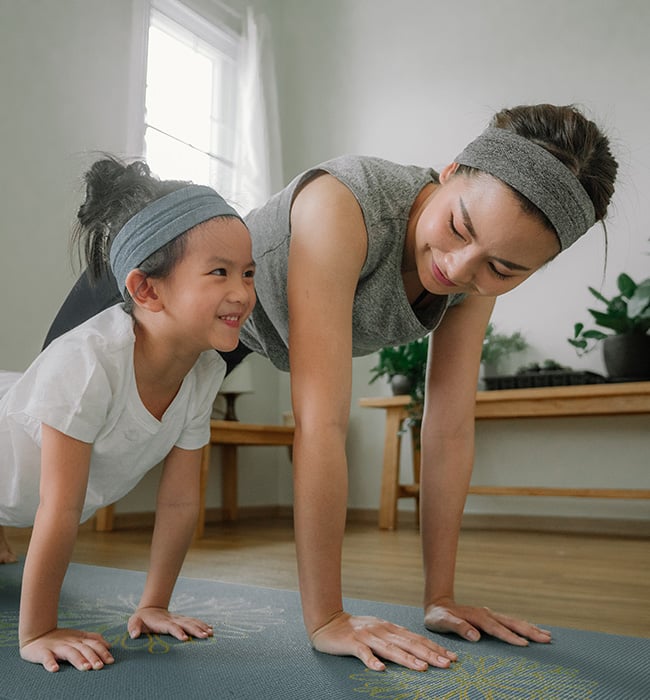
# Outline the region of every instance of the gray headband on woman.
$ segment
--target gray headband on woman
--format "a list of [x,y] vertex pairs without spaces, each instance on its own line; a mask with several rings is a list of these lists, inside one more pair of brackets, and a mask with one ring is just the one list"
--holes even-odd
[[238,218],[243,221],[237,212],[211,187],[199,185],[190,185],[164,196],[152,202],[126,222],[114,239],[110,251],[110,263],[121,293],[124,294],[126,276],[135,269],[151,255],[171,241],[195,226],[215,217],[225,216]]
[[564,164],[545,149],[526,138],[505,129],[490,127],[464,149],[454,162],[476,168],[498,178],[524,196],[540,209],[553,225],[559,239],[562,250],[566,249],[585,233],[595,222],[595,213],[592,201],[584,188],[577,178]]

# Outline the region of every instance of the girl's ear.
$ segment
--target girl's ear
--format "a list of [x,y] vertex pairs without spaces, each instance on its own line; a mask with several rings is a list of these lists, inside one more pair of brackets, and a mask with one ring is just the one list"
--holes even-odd
[[134,302],[138,306],[153,312],[160,311],[163,307],[162,301],[157,292],[155,284],[155,280],[149,277],[139,269],[136,268],[127,275],[125,282],[125,286]]
[[455,162],[452,162],[445,167],[439,174],[439,180],[442,185],[455,173],[459,166],[459,164]]

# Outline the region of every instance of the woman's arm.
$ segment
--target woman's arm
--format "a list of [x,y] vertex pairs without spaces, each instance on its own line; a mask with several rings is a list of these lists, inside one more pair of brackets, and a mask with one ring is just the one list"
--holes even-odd
[[374,618],[354,618],[343,612],[341,586],[341,553],[347,502],[347,466],[345,448],[351,393],[352,339],[352,308],[356,288],[367,250],[367,236],[362,214],[356,200],[348,189],[333,177],[324,174],[306,185],[296,197],[291,215],[292,235],[289,259],[288,294],[292,402],[296,426],[293,451],[295,494],[294,516],[300,586],[305,624],[314,647],[323,652],[357,656],[370,668],[383,669],[384,665],[374,654],[421,671],[429,664],[446,667],[455,656],[426,639],[394,625]]
[[40,501],[26,559],[22,585],[19,626],[19,639],[22,659],[41,664],[49,671],[58,671],[57,659],[67,661],[80,670],[98,669],[113,661],[106,642],[100,635],[57,627],[57,613],[61,587],[73,550],[86,492],[92,446],[65,435],[49,426],[42,425]]
[[212,627],[199,620],[170,613],[168,607],[172,593],[195,529],[199,510],[199,492],[201,449],[190,450],[174,447],[166,458],[157,497],[156,516],[151,549],[149,570],[139,606],[128,622],[128,630],[131,637],[136,638],[142,633],[152,632],[169,634],[180,640],[188,640],[188,634],[202,639],[212,635]]
[[526,645],[528,638],[538,642],[550,641],[549,634],[530,624],[481,608],[457,605],[454,601],[454,577],[457,548],[462,516],[474,461],[474,419],[477,383],[482,344],[487,324],[494,305],[494,299],[485,297],[468,297],[463,303],[449,310],[430,341],[426,397],[421,440],[422,467],[421,474],[421,527],[425,577],[425,623],[429,629],[439,632],[454,632],[471,641],[480,639],[480,629],[511,644]]

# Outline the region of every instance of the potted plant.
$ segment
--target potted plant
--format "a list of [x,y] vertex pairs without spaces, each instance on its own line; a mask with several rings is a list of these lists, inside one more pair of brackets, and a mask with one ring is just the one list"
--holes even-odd
[[385,347],[379,351],[377,364],[371,370],[372,374],[369,385],[381,377],[387,377],[394,395],[410,395],[410,401],[406,407],[408,416],[399,432],[410,429],[414,445],[419,449],[419,432],[421,427],[426,379],[426,370],[429,340],[427,336],[402,345]]
[[484,376],[493,376],[498,375],[499,365],[502,359],[513,353],[523,351],[528,347],[528,343],[519,331],[509,335],[497,332],[494,324],[490,322],[487,326],[482,348],[481,363],[483,364]]
[[390,383],[393,393],[397,395],[404,394],[410,394],[414,400],[423,398],[424,394],[425,378],[428,349],[428,336],[402,345],[382,348],[378,354],[378,362],[371,370],[372,374],[370,384],[380,377],[386,377]]
[[603,358],[609,377],[619,379],[646,379],[650,377],[650,277],[637,284],[629,275],[622,273],[617,278],[618,294],[608,299],[592,287],[588,287],[591,294],[605,306],[604,310],[588,309],[596,325],[604,329],[586,329],[583,323],[575,323],[573,337],[568,338],[568,342],[575,347],[578,355],[582,355],[594,349],[598,344],[602,344]]

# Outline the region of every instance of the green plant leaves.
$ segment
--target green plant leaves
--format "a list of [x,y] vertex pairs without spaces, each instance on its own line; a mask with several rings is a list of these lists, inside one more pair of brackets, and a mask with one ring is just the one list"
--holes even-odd
[[637,316],[647,318],[650,313],[650,280],[647,280],[637,286],[630,298],[628,304],[628,312],[631,318]]
[[637,285],[628,274],[622,273],[617,279],[617,284],[618,288],[622,295],[629,299],[634,293],[636,289]]
[[[650,278],[644,280],[638,284],[626,273],[621,273],[617,279],[617,286],[620,294],[608,299],[597,290],[592,287],[588,287],[589,292],[605,306],[605,310],[587,309],[598,326],[610,330],[616,335],[622,335],[630,333],[647,333],[650,329]],[[605,333],[596,329],[585,330],[584,324],[577,322],[574,326],[574,337],[567,339],[570,344],[575,347],[579,355],[588,352],[594,348],[598,341],[609,336]]]

